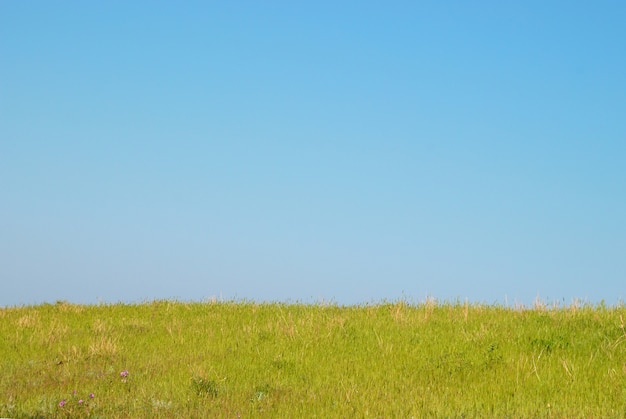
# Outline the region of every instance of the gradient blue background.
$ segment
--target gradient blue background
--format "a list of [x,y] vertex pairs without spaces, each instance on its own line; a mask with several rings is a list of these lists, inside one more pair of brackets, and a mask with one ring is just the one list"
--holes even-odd
[[0,1],[0,306],[68,300],[79,303],[142,301],[158,298],[197,300],[211,298],[314,302],[324,300],[347,304],[399,299],[419,301],[429,296],[442,300],[530,304],[537,296],[548,301],[569,303],[573,298],[615,304],[626,296],[626,6],[622,1],[310,2],[306,6],[292,2]]

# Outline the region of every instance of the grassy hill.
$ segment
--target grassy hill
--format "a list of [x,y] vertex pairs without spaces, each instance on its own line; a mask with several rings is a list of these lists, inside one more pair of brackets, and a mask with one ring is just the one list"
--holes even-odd
[[626,308],[582,305],[548,308],[539,304],[532,308],[440,303],[429,301],[415,305],[399,302],[352,306],[235,302],[191,303],[171,301],[158,301],[141,304],[75,305],[63,302],[36,306],[0,308],[0,417],[431,417],[626,417]]

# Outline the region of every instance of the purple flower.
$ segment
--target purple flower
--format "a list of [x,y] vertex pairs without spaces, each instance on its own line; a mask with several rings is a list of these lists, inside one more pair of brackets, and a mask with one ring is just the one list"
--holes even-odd
[[92,400],[95,396],[94,393],[90,393],[89,396]]
[[75,395],[76,395],[77,391],[78,390],[73,390],[72,394]]
[[121,377],[126,378],[129,374],[128,370],[123,370],[120,374]]
[[80,399],[79,401],[78,399],[78,404],[81,405],[82,405],[84,401],[82,400],[84,399]]
[[62,407],[66,404],[66,400],[64,399],[59,402],[59,406]]

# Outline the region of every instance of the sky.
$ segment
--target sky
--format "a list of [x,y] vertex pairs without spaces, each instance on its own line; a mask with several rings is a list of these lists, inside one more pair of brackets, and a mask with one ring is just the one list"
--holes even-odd
[[618,304],[626,297],[626,5],[621,1],[452,1],[178,2],[158,1],[0,1],[0,307],[62,301],[84,304],[149,301],[157,298],[204,302],[209,299],[351,304],[401,300],[419,302],[428,299],[496,304],[531,304],[535,299],[568,305],[573,301]]

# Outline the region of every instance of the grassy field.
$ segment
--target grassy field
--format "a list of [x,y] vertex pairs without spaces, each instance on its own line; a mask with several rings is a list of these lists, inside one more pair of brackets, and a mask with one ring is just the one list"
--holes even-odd
[[416,305],[399,302],[352,306],[235,302],[194,303],[159,301],[141,304],[75,305],[62,302],[37,306],[0,308],[0,417],[510,417],[626,417],[626,307],[596,306],[545,307],[539,304],[532,308],[438,303],[430,300]]

